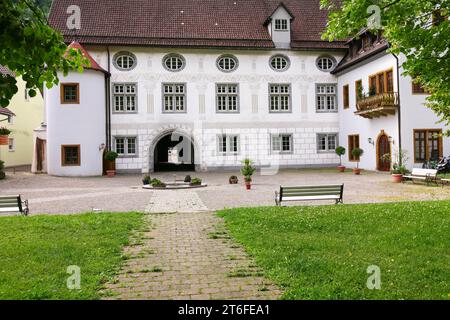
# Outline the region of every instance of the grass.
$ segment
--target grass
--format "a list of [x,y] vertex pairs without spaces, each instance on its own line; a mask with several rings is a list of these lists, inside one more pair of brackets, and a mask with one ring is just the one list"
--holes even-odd
[[[231,209],[218,212],[224,218],[231,235],[240,242],[253,257],[266,276],[284,289],[283,299],[450,299],[450,200],[439,202],[426,202],[306,207],[280,207]],[[381,268],[381,290],[368,290],[367,285],[368,275],[367,270],[372,264]]]
[[[139,213],[103,213],[62,216],[0,217],[0,299],[99,299],[101,296],[99,292],[105,282],[111,279],[117,272],[126,257],[122,253],[123,247],[128,244],[131,232],[143,226],[143,215]],[[79,266],[81,274],[81,290],[69,290],[66,285],[68,277],[67,268],[73,265]]]

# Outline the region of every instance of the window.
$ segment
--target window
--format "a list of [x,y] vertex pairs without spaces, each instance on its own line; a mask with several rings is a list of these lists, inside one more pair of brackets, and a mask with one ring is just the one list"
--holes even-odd
[[329,72],[333,70],[336,64],[336,60],[334,58],[327,56],[320,56],[316,61],[316,65],[318,69],[325,72]]
[[279,134],[275,135],[271,135],[271,148],[272,152],[285,153],[292,153],[292,142],[293,138],[291,134]]
[[137,138],[135,137],[115,137],[115,151],[121,156],[136,156],[137,154]]
[[216,84],[216,112],[238,112],[238,103],[239,99],[238,84]]
[[163,84],[163,112],[168,113],[186,112],[186,88],[185,84]]
[[391,93],[394,91],[393,76],[393,71],[391,70],[387,70],[379,73],[375,75],[370,76],[369,79],[369,95],[374,96],[372,95],[387,93]]
[[349,161],[356,162],[354,161],[359,161],[359,157],[354,157],[352,153],[352,151],[360,146],[359,141],[359,135],[349,135],[348,138],[348,147]]
[[355,81],[355,101],[358,101],[362,99],[363,97],[363,91],[362,80],[359,80]]
[[219,70],[223,71],[224,72],[231,72],[237,69],[238,65],[238,61],[237,58],[231,55],[223,55],[218,58],[216,63]]
[[81,161],[80,152],[80,145],[64,145],[61,147],[62,159],[62,166],[80,166]]
[[337,112],[336,97],[336,85],[332,84],[333,85],[323,84],[317,84],[316,87],[317,104],[316,108],[317,112]]
[[290,93],[291,89],[290,84],[270,84],[269,87],[269,112],[290,112],[291,108],[290,107]]
[[177,72],[183,70],[185,66],[185,61],[184,57],[178,54],[168,54],[170,55],[166,55],[163,59],[163,65],[166,70],[173,72]]
[[114,65],[118,70],[127,71],[134,69],[136,65],[137,61],[136,57],[131,53],[129,52],[119,52],[114,56],[113,63]]
[[79,84],[77,83],[61,83],[61,104],[79,104]]
[[288,31],[288,20],[284,19],[275,19],[275,31]]
[[270,66],[273,70],[281,72],[282,71],[284,71],[288,69],[290,65],[290,59],[285,56],[281,55],[277,55],[270,58]]
[[412,93],[415,94],[428,94],[428,93],[425,89],[420,83],[415,83],[413,80],[412,85]]
[[239,152],[239,136],[235,135],[219,135],[218,138],[218,150],[220,154],[238,154]]
[[414,158],[416,163],[422,163],[426,161],[431,160],[437,161],[443,155],[442,136],[442,130],[438,129],[424,129],[420,130],[414,130]]
[[349,85],[344,85],[343,88],[343,107],[344,109],[348,109],[349,107]]
[[318,134],[317,137],[317,150],[320,152],[335,152],[338,142],[337,144],[338,137],[337,139],[337,134],[333,133],[334,134]]
[[113,93],[114,113],[135,113],[137,110],[137,90],[136,84],[113,84]]
[[15,142],[14,138],[9,138],[8,141],[8,151],[10,152],[14,152],[15,150]]

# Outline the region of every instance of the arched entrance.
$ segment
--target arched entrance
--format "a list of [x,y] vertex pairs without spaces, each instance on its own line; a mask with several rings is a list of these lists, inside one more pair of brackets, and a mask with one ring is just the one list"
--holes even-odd
[[170,132],[159,139],[154,149],[154,171],[195,171],[194,145],[190,137],[180,134],[174,132]]
[[390,171],[391,167],[391,162],[390,157],[385,157],[387,156],[384,156],[388,154],[392,156],[391,150],[391,146],[389,141],[389,137],[382,131],[379,136],[377,142],[377,170],[382,171]]

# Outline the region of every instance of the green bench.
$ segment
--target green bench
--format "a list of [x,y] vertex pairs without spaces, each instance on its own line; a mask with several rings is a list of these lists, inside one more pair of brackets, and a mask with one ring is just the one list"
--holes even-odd
[[0,196],[0,213],[16,213],[18,212],[26,216],[29,214],[28,200],[23,201],[20,195],[15,195],[17,196]]
[[344,183],[339,185],[324,185],[306,186],[302,186],[286,187],[280,186],[280,190],[275,192],[275,202],[277,206],[281,206],[282,201],[310,201],[329,200],[333,200],[336,204],[343,203],[343,199]]

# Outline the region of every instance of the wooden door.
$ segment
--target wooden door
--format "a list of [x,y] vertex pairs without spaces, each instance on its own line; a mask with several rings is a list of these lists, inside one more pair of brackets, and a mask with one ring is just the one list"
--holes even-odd
[[387,135],[384,134],[379,137],[377,147],[377,154],[378,160],[377,169],[380,171],[390,171],[391,167],[391,161],[384,155],[389,154],[391,154],[391,149],[389,139]]

